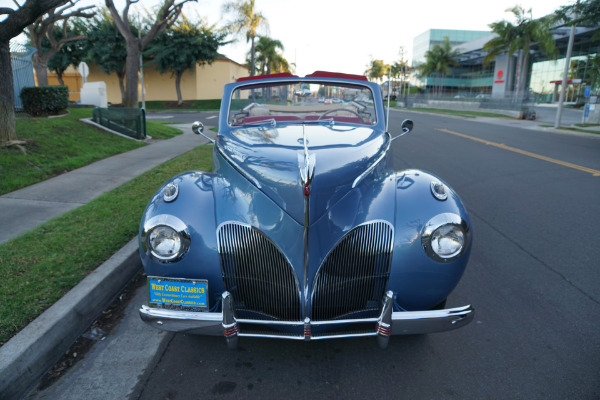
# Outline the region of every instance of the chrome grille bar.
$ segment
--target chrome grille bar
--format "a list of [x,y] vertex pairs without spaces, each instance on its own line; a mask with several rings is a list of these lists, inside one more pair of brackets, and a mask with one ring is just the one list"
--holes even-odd
[[217,233],[219,252],[225,289],[231,293],[235,304],[235,309],[240,317],[248,316],[257,319],[291,321],[301,321],[300,289],[297,277],[290,263],[273,242],[264,234],[258,230],[248,225],[235,222],[230,222],[221,225]]
[[312,320],[333,320],[357,313],[362,313],[364,317],[371,317],[377,315],[381,307],[381,300],[384,295],[389,277],[393,244],[393,229],[390,223],[383,221],[373,221],[354,228],[339,241],[326,257],[315,278],[312,295]]

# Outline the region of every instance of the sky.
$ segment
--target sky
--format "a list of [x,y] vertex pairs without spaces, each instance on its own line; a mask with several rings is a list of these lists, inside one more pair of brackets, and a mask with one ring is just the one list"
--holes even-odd
[[[534,19],[551,13],[562,5],[572,4],[575,0],[417,0],[412,1],[392,0],[255,0],[255,9],[268,19],[268,30],[263,30],[258,33],[281,41],[284,46],[283,56],[291,63],[296,63],[296,74],[302,76],[321,70],[363,75],[371,59],[380,59],[389,64],[402,59],[411,61],[413,38],[430,29],[489,30],[488,24],[505,19],[514,23],[513,15],[505,10],[519,4],[527,10],[531,8]],[[223,26],[229,17],[222,12],[223,0],[198,0],[185,6],[184,13],[193,16],[198,15],[211,24]],[[218,51],[236,62],[243,63],[250,48],[243,36],[235,43],[223,47]],[[140,0],[140,4],[149,10],[159,0]],[[81,5],[104,4],[102,0],[79,0]],[[118,9],[123,8],[124,0],[114,0]],[[12,0],[0,0],[1,4]]]

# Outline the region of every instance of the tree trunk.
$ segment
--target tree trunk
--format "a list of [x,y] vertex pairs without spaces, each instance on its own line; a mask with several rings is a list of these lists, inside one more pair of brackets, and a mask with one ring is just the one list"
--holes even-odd
[[56,75],[57,73],[57,78],[59,82],[60,85],[65,86],[66,86],[63,79],[63,75],[64,71],[58,70],[57,69]]
[[251,40],[251,71],[250,76],[254,76],[255,74],[255,48],[254,37],[252,37]]
[[17,140],[15,119],[14,100],[14,92],[12,74],[12,68],[10,56],[9,40],[0,42],[0,71],[6,72],[7,76],[0,80],[0,147],[9,143],[9,142]]
[[37,86],[48,86],[47,67],[47,61],[43,57],[39,57],[37,51],[33,56],[33,65],[37,81]]
[[118,82],[119,80],[119,85],[121,96],[121,104],[125,104],[125,72],[123,71],[121,72],[117,72]]
[[527,79],[528,66],[529,54],[524,52],[524,55],[521,68],[520,77],[519,90],[518,88],[519,95],[519,99],[522,100],[525,98],[525,93],[524,93],[526,85]]
[[515,83],[513,91],[513,102],[519,101],[518,100],[518,96],[521,79],[521,72],[522,56],[522,52],[520,48],[518,51],[517,60],[517,64],[515,68]]
[[176,74],[176,81],[175,81],[177,97],[178,101],[178,105],[181,105],[182,103],[182,98],[180,85],[182,76],[184,71],[177,71]]
[[507,54],[508,64],[508,69],[506,81],[505,86],[505,92],[504,97],[508,97],[506,91],[510,95],[512,83],[513,76],[514,62],[514,54]]
[[139,43],[137,39],[127,40],[126,48],[127,48],[126,66],[125,99],[124,103],[125,107],[134,108],[138,108],[138,77],[140,57],[140,50]]

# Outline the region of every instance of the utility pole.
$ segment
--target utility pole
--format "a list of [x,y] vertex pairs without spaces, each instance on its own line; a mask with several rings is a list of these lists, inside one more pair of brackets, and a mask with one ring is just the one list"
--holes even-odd
[[[562,81],[561,90],[559,98],[559,104],[558,106],[554,128],[559,128],[560,126],[562,114],[563,104],[567,87],[567,82],[568,72],[570,64],[570,60],[572,53],[575,31],[575,26],[574,23],[571,27],[565,64]],[[574,13],[573,19],[576,19],[576,15]]]
[[[140,75],[141,85],[142,105],[142,109],[145,110],[145,93],[144,82],[143,63],[142,52],[140,52]],[[138,39],[142,40],[141,39],[141,32],[142,26],[140,21],[140,17],[138,14],[138,22],[139,26],[138,31]]]

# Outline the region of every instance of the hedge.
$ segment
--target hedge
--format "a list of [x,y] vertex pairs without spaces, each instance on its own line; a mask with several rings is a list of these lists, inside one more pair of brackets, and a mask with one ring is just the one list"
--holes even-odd
[[33,116],[50,115],[55,115],[60,113],[68,107],[69,92],[67,86],[41,86],[37,87],[25,87],[21,90],[20,95],[25,112]]

